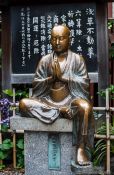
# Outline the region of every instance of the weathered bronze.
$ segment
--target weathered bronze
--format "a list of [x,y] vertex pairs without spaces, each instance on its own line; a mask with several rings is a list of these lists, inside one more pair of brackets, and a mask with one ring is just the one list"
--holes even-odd
[[72,119],[75,124],[73,129],[73,133],[75,137],[76,153],[76,163],[83,166],[91,164],[85,150],[87,146],[92,146],[94,138],[94,119],[92,111],[92,107],[90,103],[90,99],[89,86],[90,83],[85,63],[83,57],[73,52],[69,49],[70,43],[70,31],[68,27],[61,25],[57,25],[52,29],[51,36],[51,41],[53,52],[43,57],[40,61],[37,67],[33,83],[33,96],[28,99],[22,99],[19,104],[20,111],[22,116],[33,117],[37,118],[42,121],[46,123],[50,123],[54,122],[58,118],[63,117],[68,119]]

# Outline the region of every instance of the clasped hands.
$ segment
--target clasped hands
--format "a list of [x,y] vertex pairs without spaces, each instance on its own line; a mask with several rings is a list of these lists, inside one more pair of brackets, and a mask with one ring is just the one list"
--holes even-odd
[[54,59],[52,63],[52,68],[53,72],[52,76],[48,77],[47,76],[47,81],[51,83],[52,82],[59,80],[60,82],[62,80],[62,76],[60,66],[57,58],[54,58]]
[[54,80],[58,80],[56,79],[61,80],[61,78],[62,76],[60,67],[58,59],[55,57],[52,63],[53,77]]

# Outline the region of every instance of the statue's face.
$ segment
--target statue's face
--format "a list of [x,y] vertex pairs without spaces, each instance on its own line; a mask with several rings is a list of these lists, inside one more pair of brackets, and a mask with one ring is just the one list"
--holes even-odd
[[53,28],[51,35],[51,42],[53,50],[57,53],[62,53],[67,51],[69,47],[69,34],[68,29],[64,26],[57,26]]

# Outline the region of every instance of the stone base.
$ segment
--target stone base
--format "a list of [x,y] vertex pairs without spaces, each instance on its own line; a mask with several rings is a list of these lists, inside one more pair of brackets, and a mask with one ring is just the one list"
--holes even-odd
[[73,172],[77,175],[104,175],[104,169],[101,167],[93,167],[93,165],[92,164],[88,166],[80,166],[74,163],[76,162],[72,161],[71,162],[71,168],[72,172]]
[[25,131],[25,175],[74,175],[74,174],[71,170],[71,160],[74,159],[75,153],[75,148],[72,147],[72,134],[68,133],[60,133],[60,138],[61,156],[61,165],[60,170],[49,170],[48,165],[48,133],[44,132],[29,132]]
[[[38,120],[39,119],[31,118],[25,118],[17,116],[13,117],[11,117],[10,124],[10,128],[14,130],[24,130],[24,138],[25,152],[24,150],[25,156],[25,175],[74,175],[74,174],[71,170],[71,160],[75,160],[75,147],[72,146],[72,121],[70,120],[64,119],[60,119],[56,120],[53,124],[45,124]],[[60,163],[60,169],[58,170],[49,169],[48,164],[48,137],[49,133],[55,133],[59,135],[60,145],[60,152],[61,156]]]
[[[17,116],[13,117],[11,117],[10,122],[10,128],[13,130],[24,130],[24,139],[25,151],[24,149],[25,157],[25,175],[76,175],[80,174],[82,175],[86,173],[86,175],[91,174],[95,174],[96,172],[97,175],[102,171],[96,171],[98,170],[93,167],[87,167],[83,168],[80,166],[75,165],[72,160],[75,160],[75,156],[76,148],[72,146],[72,121],[70,120],[64,119],[60,119],[56,120],[53,124],[45,124],[38,120],[39,119],[31,118],[25,118]],[[53,169],[49,169],[49,165],[48,161],[49,157],[48,155],[49,149],[48,145],[49,141],[49,134],[51,133],[55,133],[59,135],[60,153],[60,168],[57,170]]]

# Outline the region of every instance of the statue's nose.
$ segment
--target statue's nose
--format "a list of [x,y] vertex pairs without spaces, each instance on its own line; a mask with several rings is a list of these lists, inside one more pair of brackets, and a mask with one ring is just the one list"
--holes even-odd
[[58,38],[57,37],[56,43],[59,44],[60,43],[60,39]]

